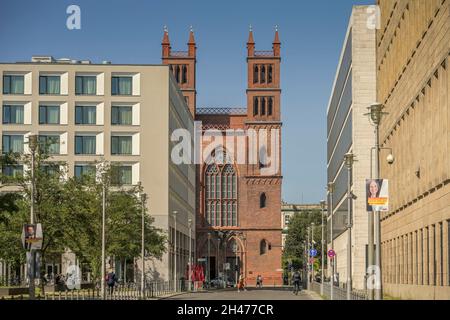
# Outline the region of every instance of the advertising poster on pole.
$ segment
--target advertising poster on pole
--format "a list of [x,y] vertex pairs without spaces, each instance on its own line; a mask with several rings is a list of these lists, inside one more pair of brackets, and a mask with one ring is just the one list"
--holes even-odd
[[388,180],[384,179],[366,179],[366,203],[368,212],[374,212],[376,211],[385,212],[389,211],[389,184]]

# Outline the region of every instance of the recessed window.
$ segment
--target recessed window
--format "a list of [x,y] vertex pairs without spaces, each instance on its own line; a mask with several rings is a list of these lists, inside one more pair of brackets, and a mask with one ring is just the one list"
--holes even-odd
[[3,124],[24,124],[24,106],[22,105],[3,105]]
[[114,125],[132,125],[133,116],[132,113],[132,107],[130,106],[112,106],[111,119],[111,124]]
[[273,113],[273,99],[274,98],[270,97],[268,99],[268,114],[270,117]]
[[255,97],[254,99],[253,114],[255,116],[257,116],[259,112],[259,101],[258,97]]
[[131,185],[132,183],[132,167],[131,165],[129,166],[116,166],[112,168],[112,184],[115,185]]
[[95,125],[96,123],[96,107],[94,106],[76,106],[75,109],[75,124],[80,125]]
[[39,124],[60,124],[60,106],[39,106]]
[[81,178],[84,176],[91,176],[95,175],[96,171],[96,167],[93,165],[75,165],[74,172],[75,177],[77,178]]
[[112,77],[112,85],[111,89],[112,91],[112,95],[132,95],[132,77],[121,76],[119,77]]
[[58,135],[39,135],[39,138],[40,148],[44,150],[50,154],[60,154],[60,136]]
[[112,136],[111,139],[111,154],[114,155],[131,155],[132,153],[132,137],[130,136]]
[[9,153],[23,153],[24,149],[24,136],[22,135],[3,135],[2,138],[2,151],[4,154]]
[[42,94],[58,94],[59,96],[61,89],[61,77],[59,76],[40,76],[39,79],[39,93]]
[[261,240],[260,243],[260,255],[264,255],[267,251],[267,244],[266,240]]
[[260,208],[266,208],[266,194],[264,193],[263,192],[260,196]]
[[96,95],[97,87],[97,77],[95,76],[76,76],[76,81],[75,94],[78,95]]
[[13,178],[17,178],[23,176],[23,170],[24,172],[23,165],[9,165],[7,166],[3,166],[2,169],[2,174],[7,177]]
[[96,136],[75,136],[75,154],[80,155],[95,155],[96,153]]
[[3,78],[3,94],[24,94],[24,76],[22,75],[4,75]]
[[273,69],[272,65],[269,65],[268,68],[268,83],[272,83],[273,79]]

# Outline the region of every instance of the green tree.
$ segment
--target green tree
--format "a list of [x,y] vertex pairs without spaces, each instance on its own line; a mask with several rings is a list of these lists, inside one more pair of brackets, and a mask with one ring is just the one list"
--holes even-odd
[[[307,212],[297,213],[290,219],[284,252],[283,255],[284,266],[287,266],[290,261],[295,269],[304,268],[305,256],[305,243],[308,237],[307,228],[311,227],[311,223],[315,223],[314,232],[314,246],[318,253],[318,261],[321,257],[321,210],[312,210]],[[325,238],[326,240],[326,233]]]

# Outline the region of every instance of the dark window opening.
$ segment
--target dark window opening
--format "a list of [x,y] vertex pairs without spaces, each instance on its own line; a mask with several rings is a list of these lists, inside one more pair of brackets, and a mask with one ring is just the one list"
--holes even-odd
[[257,65],[254,66],[253,82],[254,83],[258,83],[259,79],[258,80],[259,76],[259,69]]
[[261,74],[260,83],[265,83],[266,77],[266,70],[265,66],[261,66]]
[[261,115],[265,115],[266,113],[266,98],[262,97],[261,100]]
[[255,97],[254,100],[254,110],[253,112],[254,116],[258,115],[259,111],[259,104],[258,97]]
[[268,114],[270,117],[273,113],[273,99],[271,96],[268,100]]
[[260,196],[260,208],[266,208],[266,194],[264,193],[263,192]]
[[273,79],[272,73],[273,75],[273,69],[271,65],[269,65],[268,68],[268,83],[272,83]]
[[264,255],[266,253],[267,249],[267,242],[265,240],[261,240],[260,245],[260,255]]

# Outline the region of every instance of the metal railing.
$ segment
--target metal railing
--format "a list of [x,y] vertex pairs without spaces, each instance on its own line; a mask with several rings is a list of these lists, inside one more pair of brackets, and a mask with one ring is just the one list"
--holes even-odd
[[[347,300],[347,290],[343,288],[334,286],[333,289],[333,300]],[[367,300],[367,295],[365,290],[352,290],[351,295],[351,300]],[[327,299],[331,299],[331,283],[324,282],[323,294]],[[312,282],[311,285],[311,290],[319,294],[321,293],[321,283],[316,282]]]
[[[175,283],[172,281],[161,281],[147,282],[143,293],[139,284],[132,283],[115,285],[114,287],[110,287],[106,286],[105,291],[105,300],[140,300],[160,298],[178,293],[182,293],[190,291],[194,292],[203,291],[203,283],[180,280]],[[53,292],[42,294],[37,294],[35,299],[42,300],[102,300],[101,292],[99,288],[94,289],[72,290]],[[27,295],[20,294],[22,295],[6,296],[0,297],[0,300],[17,300],[28,299]]]

